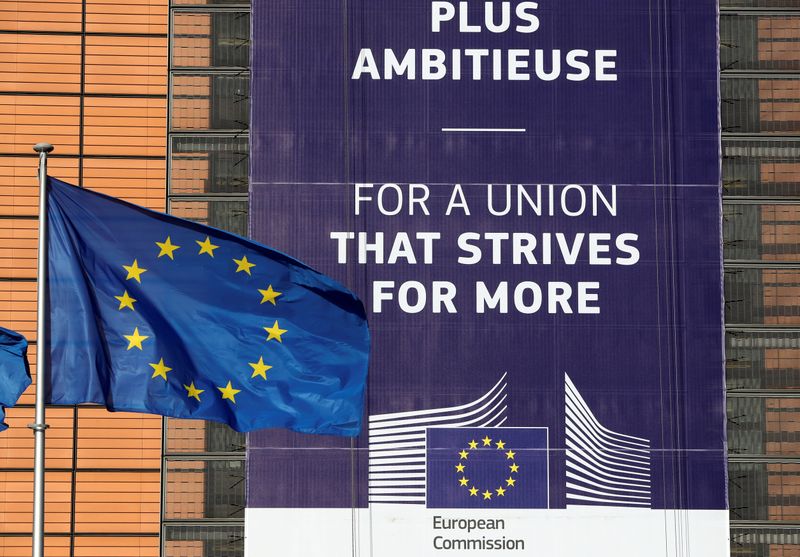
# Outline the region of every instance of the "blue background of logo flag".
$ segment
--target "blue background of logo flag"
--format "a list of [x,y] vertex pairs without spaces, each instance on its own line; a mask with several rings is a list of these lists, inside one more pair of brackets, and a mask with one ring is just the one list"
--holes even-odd
[[[547,430],[543,428],[502,428],[428,428],[427,433],[427,507],[435,508],[548,508],[548,449]],[[468,485],[463,485],[462,478],[469,480]],[[477,448],[470,448],[470,442],[477,444]],[[470,488],[477,490],[474,495],[470,495]],[[465,468],[460,472],[457,468],[460,464]],[[488,446],[484,439],[490,440]],[[502,489],[502,496],[497,490]]]

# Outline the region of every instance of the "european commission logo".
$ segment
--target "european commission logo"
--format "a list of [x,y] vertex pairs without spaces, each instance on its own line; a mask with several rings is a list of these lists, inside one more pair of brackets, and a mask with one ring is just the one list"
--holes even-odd
[[427,433],[427,507],[432,508],[548,508],[548,447],[547,430],[543,428],[430,428]]
[[545,508],[549,507],[548,429],[539,427],[501,427],[506,420],[506,374],[489,391],[479,398],[461,406],[376,415],[369,418],[369,503],[395,503],[426,505],[430,508]]

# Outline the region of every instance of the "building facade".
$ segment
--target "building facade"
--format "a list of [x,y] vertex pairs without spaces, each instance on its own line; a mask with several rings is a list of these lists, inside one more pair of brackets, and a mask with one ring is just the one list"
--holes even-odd
[[[20,331],[31,340],[30,359],[35,357],[37,187],[34,143],[47,140],[57,147],[49,162],[51,175],[152,208],[243,234],[247,231],[248,112],[250,19],[248,3],[217,0],[0,0],[0,325]],[[752,557],[800,557],[800,101],[800,0],[721,0],[720,35],[729,469],[732,555]],[[46,548],[48,557],[235,557],[243,554],[244,436],[217,424],[133,414],[110,414],[99,408],[48,408]],[[33,389],[7,417],[12,428],[0,435],[0,557],[29,556],[30,541],[33,439],[25,425],[33,421]]]

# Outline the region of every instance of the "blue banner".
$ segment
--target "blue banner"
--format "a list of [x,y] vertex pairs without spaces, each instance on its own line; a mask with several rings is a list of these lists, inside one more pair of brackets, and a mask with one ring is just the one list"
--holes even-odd
[[[710,556],[727,555],[717,31],[717,4],[710,0],[568,0],[531,2],[310,0],[301,4],[256,0],[253,7],[250,235],[279,248],[343,282],[366,302],[373,340],[364,431],[355,443],[270,431],[254,432],[248,437],[247,553],[260,556],[269,547],[311,555],[431,555],[451,549],[474,554],[500,549],[535,555],[670,555],[684,547]],[[329,526],[324,543],[307,534],[321,521]]]

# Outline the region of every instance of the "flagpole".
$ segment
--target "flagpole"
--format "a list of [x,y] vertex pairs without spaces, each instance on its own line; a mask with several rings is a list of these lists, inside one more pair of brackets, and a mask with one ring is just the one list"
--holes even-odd
[[27,426],[34,431],[35,448],[34,457],[34,486],[32,552],[32,557],[44,557],[44,492],[45,454],[45,431],[48,427],[45,421],[44,388],[44,378],[48,354],[45,322],[46,321],[47,285],[47,199],[46,190],[47,168],[47,154],[53,151],[54,147],[48,143],[37,143],[33,148],[39,155],[39,228],[38,251],[37,300],[37,344],[35,402],[35,416],[34,423]]

